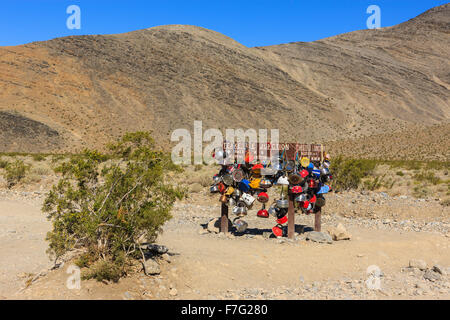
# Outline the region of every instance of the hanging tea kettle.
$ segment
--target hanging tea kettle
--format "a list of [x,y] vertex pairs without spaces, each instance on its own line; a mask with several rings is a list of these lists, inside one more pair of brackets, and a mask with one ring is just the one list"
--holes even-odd
[[233,214],[234,214],[238,216],[243,216],[247,215],[247,208],[243,202],[239,201],[233,209]]
[[257,200],[262,203],[267,203],[269,201],[269,197],[267,193],[265,192],[260,192],[258,195]]
[[241,233],[245,232],[248,227],[248,223],[242,219],[236,218],[233,222],[234,227],[235,227],[237,232]]
[[232,177],[234,181],[238,183],[242,181],[245,177],[245,175],[244,171],[240,168],[237,169],[232,172]]

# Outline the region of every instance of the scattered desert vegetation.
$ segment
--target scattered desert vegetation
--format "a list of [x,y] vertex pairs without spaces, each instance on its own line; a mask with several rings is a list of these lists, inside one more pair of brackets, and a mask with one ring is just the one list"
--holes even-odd
[[30,167],[24,164],[24,162],[20,160],[15,160],[14,162],[10,163],[7,164],[4,169],[5,171],[4,177],[6,180],[8,188],[12,187],[21,181],[25,176]]
[[450,185],[450,178],[448,175],[449,162],[430,161],[400,160],[349,159],[338,156],[332,163],[331,169],[333,174],[333,178],[332,185],[336,192],[353,189],[387,192],[394,196],[403,195],[411,195],[417,198],[424,198],[429,197],[440,198],[444,198],[449,195]]
[[[450,195],[450,178],[448,174],[449,162],[431,161],[401,160],[350,159],[339,156],[331,160],[331,170],[333,177],[331,182],[333,190],[340,193],[346,191],[352,190],[363,191],[384,192],[392,196],[410,196],[416,198],[431,198],[442,199],[441,203],[446,203],[444,199]],[[212,183],[212,177],[217,171],[217,165],[192,165],[185,166],[183,172],[169,175],[171,183],[181,186],[187,191],[187,195],[200,192],[207,193],[209,187]]]
[[176,199],[181,199],[183,195],[178,189],[164,182],[164,173],[179,169],[171,164],[170,159],[165,153],[154,149],[154,143],[149,133],[137,132],[125,135],[120,141],[109,146],[110,152],[106,154],[88,150],[79,155],[73,156],[55,169],[62,177],[48,194],[42,209],[53,223],[53,229],[47,235],[49,246],[48,253],[57,259],[74,248],[85,251],[76,264],[87,268],[82,274],[85,279],[95,278],[100,281],[107,280],[116,281],[133,267],[140,258],[144,264],[146,259],[141,245],[154,243],[163,224],[171,218],[171,209]]
[[437,125],[425,127],[415,125],[403,130],[390,132],[357,139],[349,138],[337,141],[333,141],[326,143],[330,152],[335,155],[347,155],[350,149],[354,158],[378,159],[382,155],[385,160],[389,160],[392,165],[398,164],[403,167],[414,169],[425,160],[427,167],[437,169],[445,165],[448,169],[448,160],[450,156],[450,123],[444,123]]
[[[450,162],[438,161],[363,159],[351,159],[338,156],[332,159],[332,171],[333,175],[332,186],[337,193],[347,190],[360,190],[386,192],[393,196],[408,195],[417,198],[433,197],[441,200],[443,206],[448,202],[444,200],[450,196],[450,178],[449,174]],[[48,190],[60,179],[61,173],[53,171],[62,164],[79,155],[73,154],[23,154],[9,153],[0,156],[0,186],[20,190],[35,189],[35,185],[42,186],[42,190]],[[190,165],[181,167],[173,166],[164,177],[164,182],[169,185],[182,187],[185,196],[195,193],[206,192],[212,181],[212,177],[217,171],[217,165]],[[109,158],[100,164],[101,168],[112,163],[113,159]],[[8,171],[10,177],[8,182]]]
[[[37,185],[43,189],[48,189],[58,178],[53,169],[58,164],[49,162],[49,155],[45,154],[8,153],[0,154],[0,188],[12,189],[25,191],[33,189]],[[69,156],[67,155],[60,155],[61,161]]]

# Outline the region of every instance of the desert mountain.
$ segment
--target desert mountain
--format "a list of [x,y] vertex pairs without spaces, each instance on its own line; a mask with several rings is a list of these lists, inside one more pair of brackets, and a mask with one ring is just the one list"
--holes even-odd
[[127,131],[151,130],[160,145],[167,146],[173,129],[192,128],[193,120],[203,120],[203,128],[279,128],[282,139],[310,142],[321,142],[369,136],[419,126],[447,123],[450,116],[450,4],[432,9],[409,21],[393,27],[353,32],[309,43],[300,42],[267,47],[248,48],[217,32],[193,26],[169,25],[115,35],[72,36],[11,47],[0,47],[0,129],[0,151],[75,151],[87,146],[96,147]]

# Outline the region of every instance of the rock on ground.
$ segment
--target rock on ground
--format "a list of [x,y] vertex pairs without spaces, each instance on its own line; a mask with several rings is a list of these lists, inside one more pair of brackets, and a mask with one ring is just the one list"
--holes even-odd
[[170,290],[169,294],[172,296],[176,296],[178,293],[177,289],[174,288]]
[[425,261],[418,259],[411,259],[409,262],[409,267],[412,268],[416,268],[421,270],[425,270],[427,269],[427,265]]
[[151,259],[147,259],[144,264],[144,270],[147,275],[151,275],[160,274],[161,271],[159,265],[155,260]]
[[440,274],[429,269],[429,270],[426,271],[424,275],[424,279],[428,280],[432,282],[433,282],[437,281],[441,279],[441,274]]
[[340,223],[336,226],[338,227],[332,227],[328,228],[327,232],[330,234],[331,238],[335,241],[346,240],[350,240],[351,238],[351,236],[347,231],[344,226]]
[[153,253],[160,254],[160,255],[163,254],[167,253],[169,251],[167,247],[162,245],[152,244],[148,244],[145,249]]
[[167,262],[171,263],[169,262],[171,262],[171,258],[169,254],[165,253],[166,254],[162,254],[161,258]]
[[435,272],[436,272],[442,275],[447,275],[447,271],[442,266],[438,265],[434,265],[432,270]]
[[310,231],[306,237],[306,240],[309,240],[314,242],[323,243],[327,243],[331,244],[332,243],[332,239],[330,235],[328,233],[313,231]]

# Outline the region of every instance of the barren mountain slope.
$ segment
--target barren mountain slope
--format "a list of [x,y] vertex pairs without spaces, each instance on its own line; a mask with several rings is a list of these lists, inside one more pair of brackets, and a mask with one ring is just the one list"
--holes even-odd
[[294,78],[312,90],[330,98],[335,102],[339,109],[348,111],[345,126],[358,135],[368,135],[387,131],[387,124],[395,124],[394,118],[420,124],[430,124],[448,120],[450,116],[450,63],[449,59],[450,45],[450,4],[434,8],[411,20],[397,26],[375,30],[361,30],[309,43],[300,42],[260,48],[264,52],[270,54],[282,69],[286,71]]
[[293,129],[295,123],[287,124],[289,119],[301,119],[299,112],[307,106],[326,119],[333,135],[339,132],[337,122],[341,116],[330,108],[324,109],[326,99],[307,89],[284,72],[256,54],[256,50],[247,48],[215,32],[195,27],[183,26],[165,26],[118,35],[70,37],[16,47],[1,49],[2,99],[2,109],[18,111],[32,118],[36,116],[48,117],[47,125],[60,125],[72,134],[74,143],[77,139],[90,145],[95,145],[123,132],[138,129],[153,129],[157,138],[167,139],[173,129],[192,125],[194,119],[203,120],[206,126],[226,128],[243,127],[279,127],[280,122]]
[[[59,134],[50,144],[40,131],[33,131],[32,136],[22,136],[19,130],[12,129],[1,135],[0,151],[22,151],[77,150],[84,146],[98,146],[127,131],[152,129],[160,145],[168,146],[171,131],[177,128],[191,128],[194,120],[203,120],[203,127],[236,128],[280,128],[281,138],[307,142],[332,140],[384,132],[408,127],[412,123],[430,124],[448,121],[450,113],[449,72],[449,5],[444,5],[396,27],[369,31],[359,31],[307,44],[301,43],[261,48],[248,48],[219,33],[194,26],[164,26],[117,35],[74,36],[12,47],[0,47],[0,111],[15,112],[21,116],[11,126],[24,126],[28,123],[37,123]],[[31,143],[13,144],[17,138]]]

